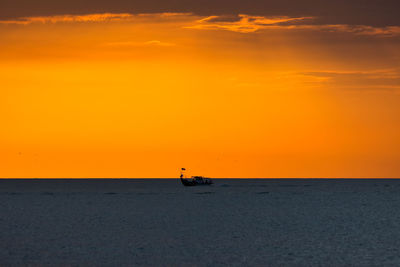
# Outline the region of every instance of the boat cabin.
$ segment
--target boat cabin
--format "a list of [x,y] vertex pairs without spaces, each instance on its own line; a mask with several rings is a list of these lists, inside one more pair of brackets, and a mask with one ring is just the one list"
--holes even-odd
[[184,172],[187,169],[183,168],[182,167],[181,172],[180,179],[183,185],[186,186],[206,185],[210,185],[214,183],[213,182],[210,178],[208,178],[201,176],[191,176],[191,179],[183,178],[185,177]]

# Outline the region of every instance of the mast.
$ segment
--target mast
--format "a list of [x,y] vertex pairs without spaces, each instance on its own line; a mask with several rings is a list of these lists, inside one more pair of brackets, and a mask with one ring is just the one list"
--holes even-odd
[[180,174],[180,178],[183,179],[185,177],[185,173],[186,169],[185,168],[181,168]]

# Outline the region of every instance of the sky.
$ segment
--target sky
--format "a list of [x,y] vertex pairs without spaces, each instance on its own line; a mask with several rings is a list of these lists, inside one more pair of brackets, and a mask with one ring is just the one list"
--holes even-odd
[[400,174],[400,19],[397,13],[400,7],[398,1],[324,1],[318,0],[245,1],[161,1],[157,0],[143,1],[56,1],[0,0],[0,178],[170,178],[178,176],[180,168],[185,167],[189,174],[221,178],[397,178]]

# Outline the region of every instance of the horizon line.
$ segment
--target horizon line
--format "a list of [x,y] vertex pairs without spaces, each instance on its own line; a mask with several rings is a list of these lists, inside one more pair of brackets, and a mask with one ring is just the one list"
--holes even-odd
[[[141,178],[137,178],[117,177],[111,178],[105,177],[107,178],[101,177],[80,177],[76,178],[72,177],[67,178],[53,177],[33,177],[35,178],[27,177],[18,177],[6,178],[0,177],[0,180],[58,180],[56,179],[63,180],[97,180],[144,180],[148,179],[159,180],[163,180],[180,179],[179,177],[159,178],[161,177]],[[339,179],[348,180],[355,180],[366,179],[370,180],[375,179],[391,179],[395,180],[400,179],[400,177],[353,177],[349,178],[345,177],[316,177],[318,178],[312,177],[276,177],[272,178],[264,177],[251,177],[247,178],[229,177],[223,177],[215,178],[209,177],[212,179],[220,180],[225,179],[243,179],[241,180],[250,179],[271,180],[276,179],[299,180],[305,180],[303,179],[312,180],[328,180],[332,179],[341,180]]]

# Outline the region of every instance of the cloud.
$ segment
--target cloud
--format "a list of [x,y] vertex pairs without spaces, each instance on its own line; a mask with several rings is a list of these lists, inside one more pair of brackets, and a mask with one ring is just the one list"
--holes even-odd
[[164,42],[163,42],[156,40],[150,40],[152,41],[148,41],[144,43],[145,45],[154,46],[174,46],[175,44]]
[[[217,16],[209,16],[196,21],[193,25],[187,27],[185,28],[204,30],[224,30],[242,33],[253,33],[262,30],[271,29],[294,30],[312,30],[334,32],[339,32],[350,33],[358,35],[389,37],[400,36],[400,26],[375,27],[371,26],[361,25],[328,24],[315,24],[316,17],[273,17],[253,16],[241,14],[235,19],[231,17]],[[315,23],[310,24],[310,20]]]
[[224,20],[222,16],[209,16],[196,21],[194,25],[186,27],[187,28],[195,29],[212,30],[225,30],[243,33],[250,33],[255,32],[261,29],[264,29],[272,25],[278,25],[284,23],[295,23],[309,19],[313,19],[310,17],[273,17],[251,16],[243,14],[238,15],[238,20],[234,21],[230,21],[231,19],[227,20],[229,21]]
[[363,25],[291,25],[287,27],[281,27],[279,28],[296,29],[315,30],[332,32],[336,32],[351,33],[357,35],[371,36],[382,37],[391,37],[400,36],[400,26],[376,27],[369,26]]
[[44,16],[32,17],[24,17],[13,20],[0,20],[0,24],[11,24],[26,25],[36,23],[40,23],[44,24],[49,23],[65,23],[88,22],[104,22],[127,21],[132,21],[140,19],[169,19],[173,18],[190,16],[190,13],[161,13],[141,14],[119,13],[104,13],[102,14],[71,15]]
[[399,14],[400,4],[398,0],[284,0],[204,0],[200,1],[180,0],[167,1],[163,0],[148,0],[144,1],[136,0],[116,0],[110,1],[88,0],[0,0],[0,19],[7,20],[22,17],[50,16],[68,14],[76,15],[98,13],[128,13],[132,14],[173,12],[175,13],[190,12],[199,16],[247,14],[266,17],[282,16],[297,17],[318,17],[318,24],[331,25],[365,25],[378,27],[395,26],[400,26],[400,18]]
[[318,78],[322,84],[326,85],[337,88],[342,88],[360,90],[390,90],[388,91],[400,90],[400,70],[396,69],[384,69],[382,70],[360,71],[315,71],[303,72],[299,74],[301,75]]
[[[400,36],[400,26],[391,26],[377,27],[365,25],[331,24],[318,24],[319,18],[315,17],[263,16],[254,16],[245,14],[222,16],[199,16],[189,13],[145,13],[141,14],[121,13],[104,13],[102,14],[70,15],[42,16],[32,17],[24,17],[12,20],[0,20],[0,24],[7,24],[26,25],[38,23],[40,24],[57,23],[62,23],[115,22],[121,21],[126,22],[149,22],[153,23],[170,22],[181,23],[180,27],[188,29],[207,30],[222,30],[243,33],[253,33],[265,30],[279,29],[282,30],[302,30],[347,33],[357,35],[383,37],[395,37]],[[161,42],[157,45],[169,45]]]
[[99,22],[116,21],[127,20],[133,18],[133,14],[123,13],[117,14],[107,13],[102,14],[98,14],[76,15],[69,15],[53,16],[31,17],[27,17],[21,18],[14,20],[8,20],[0,21],[1,24],[18,24],[25,25],[35,23],[48,23],[71,22]]
[[119,42],[111,42],[103,44],[103,46],[114,47],[131,47],[150,46],[157,46],[166,47],[175,46],[175,44],[174,43],[164,42],[157,40],[150,40],[152,41],[140,42],[129,41]]

